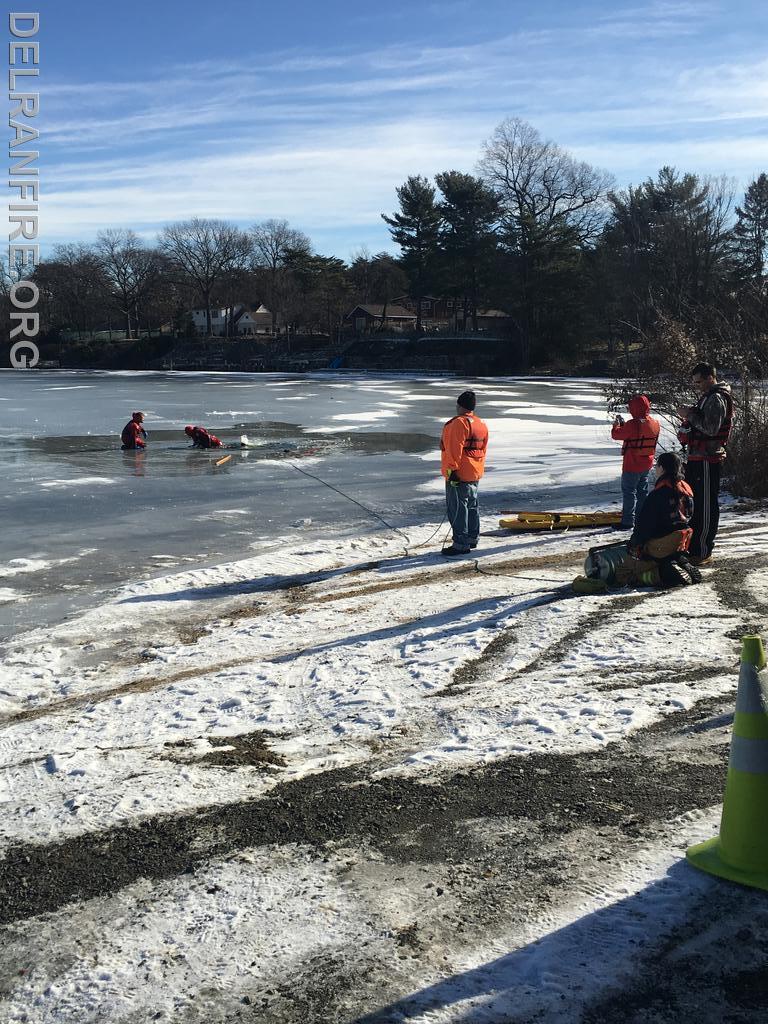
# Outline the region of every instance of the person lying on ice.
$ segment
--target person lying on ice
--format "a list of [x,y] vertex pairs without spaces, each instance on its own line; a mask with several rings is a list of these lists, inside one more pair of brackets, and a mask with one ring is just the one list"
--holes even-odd
[[185,432],[192,441],[194,447],[203,449],[218,448],[222,448],[223,444],[216,436],[210,433],[204,427],[189,425],[185,427]]
[[[701,573],[688,561],[687,552],[692,535],[691,522],[694,510],[693,492],[684,479],[684,468],[680,458],[675,452],[666,452],[658,457],[656,482],[641,509],[628,544],[629,557],[624,568],[631,568],[631,560],[651,562],[657,568],[659,584],[666,588],[701,582]],[[651,582],[650,578],[636,580],[633,582]]]
[[138,411],[133,412],[131,420],[125,426],[121,434],[122,450],[133,450],[146,448],[147,433],[143,426],[145,417],[143,412]]
[[478,484],[483,475],[488,439],[488,428],[482,420],[475,415],[476,397],[473,391],[469,390],[462,393],[457,400],[456,415],[444,425],[441,438],[441,471],[446,481],[447,517],[453,530],[453,541],[450,547],[443,549],[442,554],[449,557],[465,554],[477,546],[480,528],[478,498]]
[[611,433],[612,439],[623,441],[622,452],[623,459],[621,481],[623,504],[621,523],[616,529],[625,530],[632,529],[646,499],[649,488],[649,475],[652,468],[660,429],[659,421],[649,415],[651,401],[643,394],[631,398],[628,404],[631,419],[625,422],[618,414],[614,421]]

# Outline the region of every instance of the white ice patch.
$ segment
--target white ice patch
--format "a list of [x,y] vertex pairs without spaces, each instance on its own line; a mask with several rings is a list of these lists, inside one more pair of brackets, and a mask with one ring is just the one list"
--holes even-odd
[[378,421],[398,416],[398,412],[390,409],[379,409],[366,412],[337,414],[330,417],[334,420],[340,420],[365,423]]
[[26,574],[39,572],[49,568],[56,564],[57,561],[40,558],[18,558],[10,560],[6,565],[0,567],[0,578],[6,578],[22,574]]
[[104,477],[74,477],[76,478],[54,480],[41,483],[40,486],[44,488],[63,488],[87,486],[98,486],[113,485],[117,483],[116,479]]

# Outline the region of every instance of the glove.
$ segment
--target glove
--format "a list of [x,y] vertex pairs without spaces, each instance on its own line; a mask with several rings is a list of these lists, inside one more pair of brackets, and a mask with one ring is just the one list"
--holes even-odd
[[446,478],[448,483],[452,486],[458,487],[461,481],[459,479],[457,474],[455,470],[450,470],[447,474]]

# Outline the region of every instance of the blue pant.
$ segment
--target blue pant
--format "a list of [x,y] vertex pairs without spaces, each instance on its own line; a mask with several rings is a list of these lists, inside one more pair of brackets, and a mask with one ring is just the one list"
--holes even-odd
[[453,546],[458,550],[467,551],[476,546],[478,541],[480,525],[479,518],[478,493],[478,482],[454,485],[446,483],[447,516],[453,531]]
[[650,470],[642,472],[622,472],[621,483],[623,502],[621,525],[629,529],[634,528],[636,515],[638,515],[647,496]]

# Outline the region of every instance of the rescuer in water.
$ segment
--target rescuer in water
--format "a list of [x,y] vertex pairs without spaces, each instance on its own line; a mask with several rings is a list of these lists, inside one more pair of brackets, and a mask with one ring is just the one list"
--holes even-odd
[[623,503],[621,523],[616,529],[625,530],[632,529],[646,499],[649,489],[649,475],[652,468],[660,430],[660,423],[650,415],[650,400],[643,394],[631,397],[628,407],[631,418],[625,422],[622,416],[616,415],[611,432],[612,439],[622,441],[622,454],[623,458],[621,480]]
[[488,439],[488,429],[484,422],[475,414],[476,396],[472,390],[462,392],[457,401],[456,415],[444,425],[441,440],[441,470],[446,482],[447,515],[453,531],[453,544],[441,552],[446,556],[464,555],[477,546],[480,528],[478,498],[478,484],[483,475]]
[[189,425],[185,427],[185,433],[192,441],[193,447],[203,449],[222,448],[223,444],[219,438],[209,432],[203,427]]
[[143,426],[145,417],[143,412],[137,411],[132,413],[132,418],[123,429],[121,436],[122,446],[122,450],[142,450],[146,448],[147,433]]

